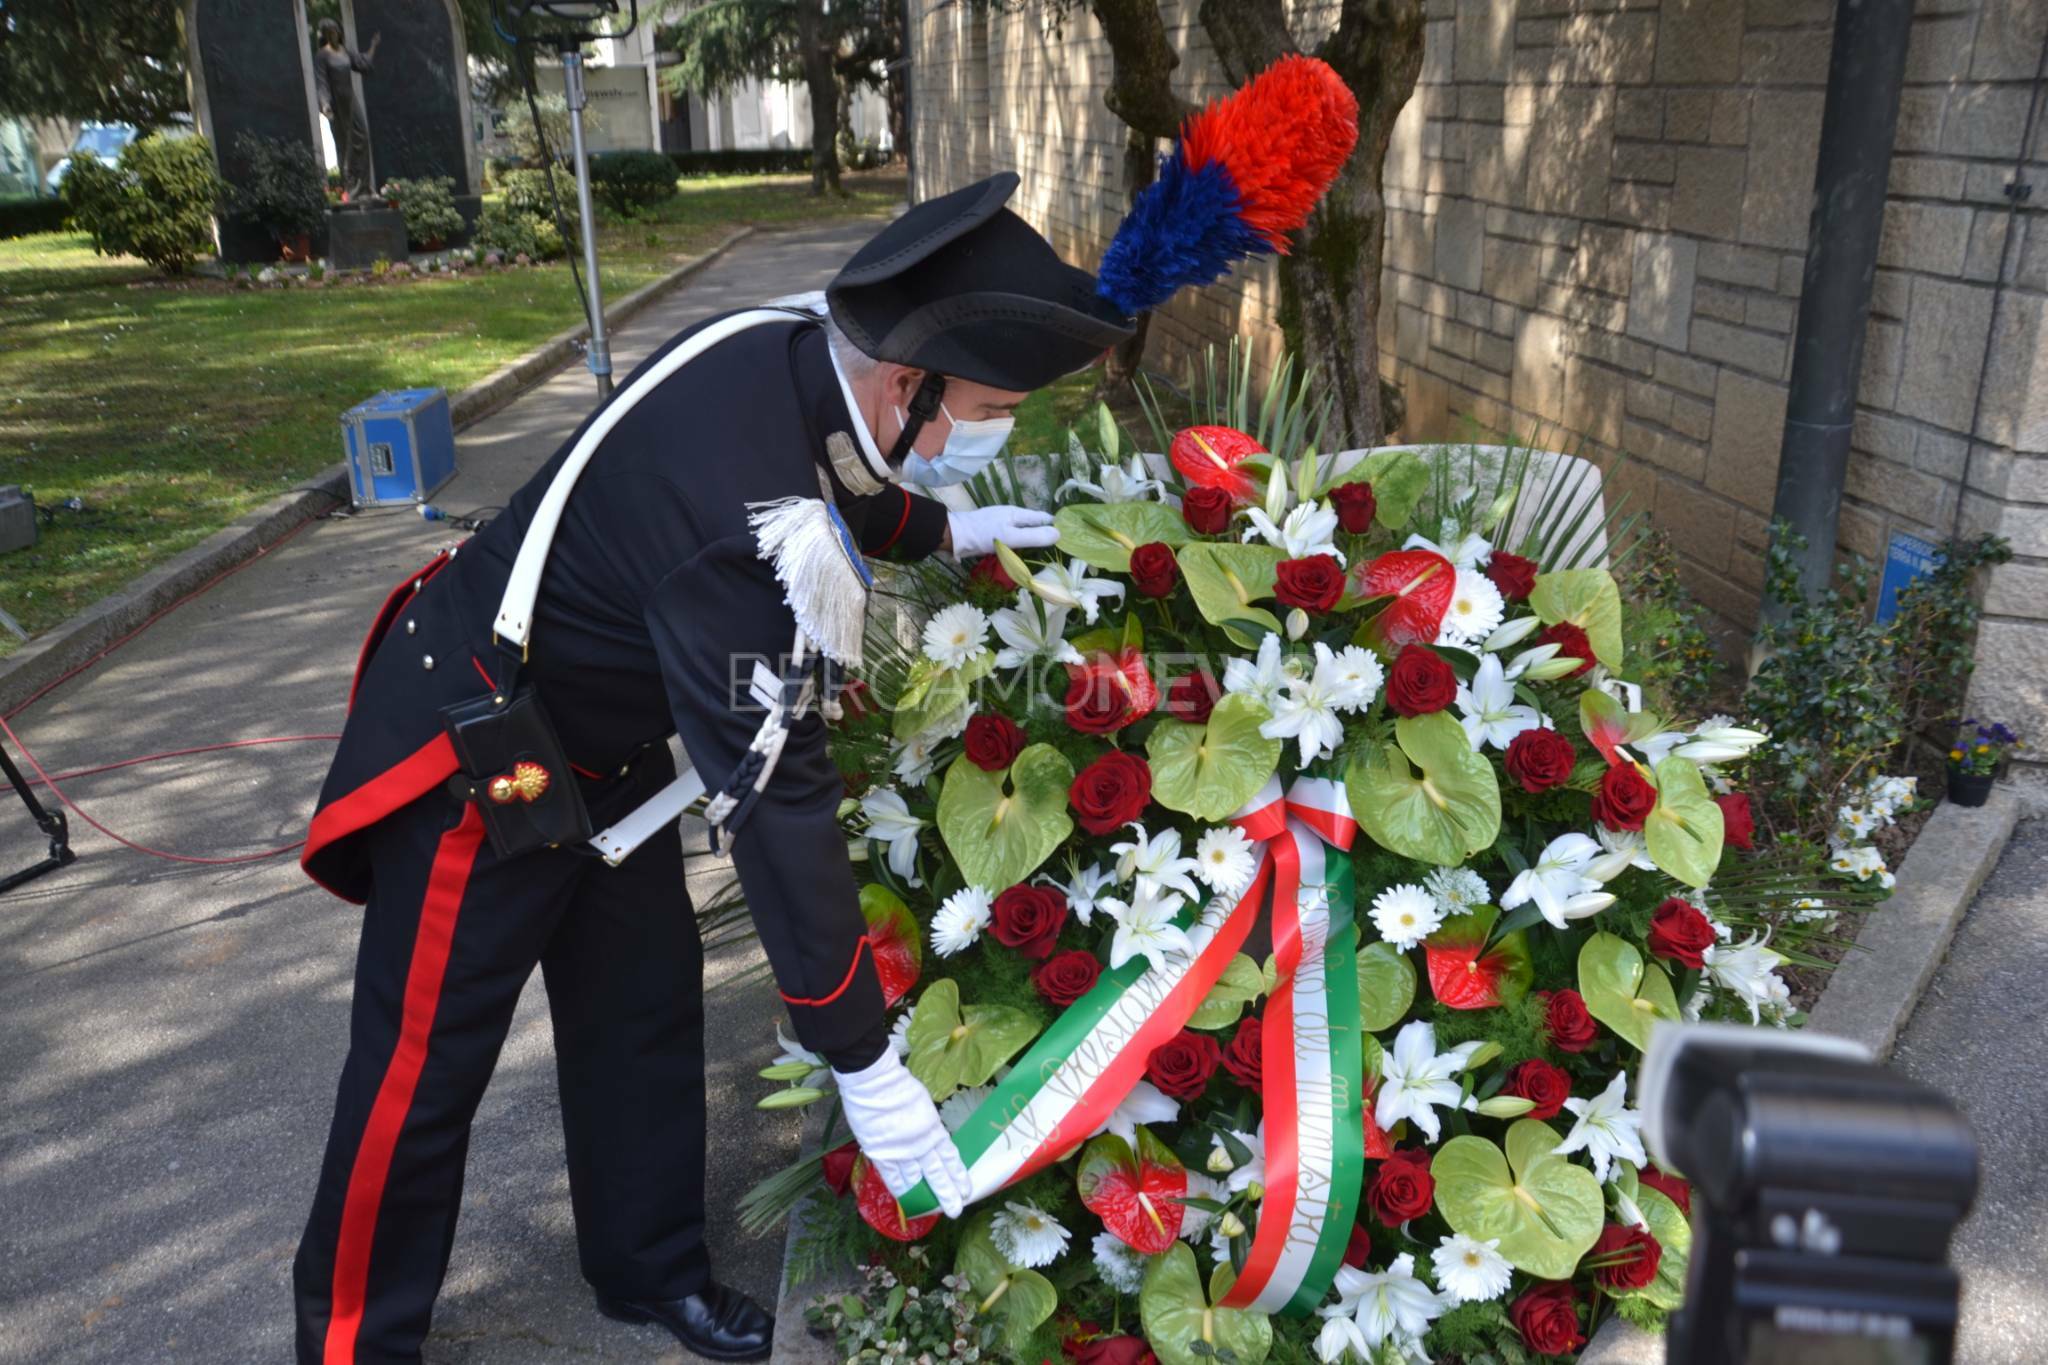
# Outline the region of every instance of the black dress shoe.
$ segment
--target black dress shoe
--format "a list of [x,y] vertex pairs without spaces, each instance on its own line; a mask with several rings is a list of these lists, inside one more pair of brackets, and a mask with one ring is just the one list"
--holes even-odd
[[769,1358],[775,1319],[743,1294],[714,1282],[697,1294],[669,1300],[629,1300],[597,1294],[596,1305],[605,1316],[621,1322],[659,1325],[670,1331],[686,1348],[702,1357],[717,1361],[755,1361]]

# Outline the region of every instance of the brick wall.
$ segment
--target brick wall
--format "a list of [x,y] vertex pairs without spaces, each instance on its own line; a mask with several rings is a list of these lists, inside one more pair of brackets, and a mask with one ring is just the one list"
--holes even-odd
[[[1429,0],[1424,72],[1390,150],[1382,364],[1407,395],[1409,439],[1500,429],[1607,460],[1627,452],[1612,480],[1675,538],[1694,591],[1734,630],[1753,626],[1783,423],[1831,36],[1829,0]],[[1893,529],[1937,539],[1957,530],[1998,529],[2021,556],[1991,578],[1973,705],[2048,739],[2048,223],[2048,107],[2037,120],[2022,175],[2043,186],[2013,219],[2004,188],[2020,155],[2048,16],[2045,0],[1922,0],[1916,10],[1841,522],[1844,547],[1880,559]],[[1075,261],[1092,264],[1121,212],[1121,126],[1100,105],[1110,59],[1092,20],[1078,13],[1053,35],[1036,14],[984,14],[923,0],[914,28],[919,194],[931,194],[1004,166],[1025,178],[1016,206]],[[1171,370],[1207,340],[1242,331],[1269,355],[1278,344],[1270,266],[1176,301],[1155,324],[1151,362]],[[1187,0],[1165,0],[1167,26],[1184,58],[1178,85],[1193,100],[1226,88]],[[1307,6],[1299,26],[1320,23],[1328,7]]]

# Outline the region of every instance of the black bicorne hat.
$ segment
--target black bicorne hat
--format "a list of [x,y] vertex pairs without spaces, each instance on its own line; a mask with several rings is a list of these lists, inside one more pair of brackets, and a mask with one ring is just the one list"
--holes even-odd
[[913,206],[862,247],[826,289],[831,317],[857,347],[874,358],[1016,391],[1035,390],[1087,365],[1134,333],[1134,323],[1097,293],[1093,275],[1065,263],[1045,239],[1004,205],[1020,183],[1012,171]]

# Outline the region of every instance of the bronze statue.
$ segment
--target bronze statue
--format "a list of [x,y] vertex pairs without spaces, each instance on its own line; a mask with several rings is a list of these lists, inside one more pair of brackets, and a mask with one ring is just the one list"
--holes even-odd
[[365,110],[356,98],[351,73],[370,73],[382,33],[373,34],[367,50],[359,52],[346,46],[340,24],[331,18],[318,22],[319,46],[315,54],[315,76],[321,111],[329,120],[339,162],[344,197],[354,201],[370,194],[369,133]]

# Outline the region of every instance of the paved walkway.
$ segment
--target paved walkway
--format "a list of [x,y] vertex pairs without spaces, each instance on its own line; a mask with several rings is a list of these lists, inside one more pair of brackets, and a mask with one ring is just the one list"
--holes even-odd
[[1955,1098],[1971,1119],[1981,1150],[1980,1192],[1975,1209],[1953,1243],[1952,1255],[1965,1281],[1957,1359],[1960,1365],[2033,1365],[2048,1358],[2048,1205],[2048,1084],[2044,1084],[2043,1047],[2048,1040],[2048,820],[2024,821],[1956,933],[1949,955],[1896,1047],[1894,1066]]
[[[0,1362],[279,1362],[291,1358],[290,1262],[310,1198],[344,1048],[358,913],[311,885],[287,858],[232,868],[192,867],[143,858],[81,828],[78,863],[0,899]],[[51,771],[83,768],[135,755],[238,738],[337,731],[360,634],[385,591],[450,535],[402,508],[323,522],[180,610],[12,722]],[[599,1319],[577,1272],[545,1003],[536,972],[477,1120],[462,1221],[427,1360],[495,1365],[689,1360],[664,1333]],[[301,837],[331,746],[308,743],[239,750],[83,778],[66,786],[100,820],[143,844],[209,856],[273,846]],[[754,1110],[780,1007],[757,979],[712,997],[711,1126],[718,1142],[710,1174],[711,1236],[722,1276],[772,1306],[779,1274],[781,1239],[741,1239],[731,1211],[739,1192],[794,1157],[799,1118]],[[751,238],[625,328],[614,344],[619,374],[692,320],[796,290],[819,287],[875,225],[859,223]],[[575,365],[459,438],[461,473],[435,500],[455,512],[502,502],[588,413],[594,385]],[[0,807],[0,870],[33,862],[42,846],[18,808]],[[712,958],[706,984],[729,981],[759,962],[753,945]],[[691,862],[693,891],[720,884],[724,869],[701,857]]]

